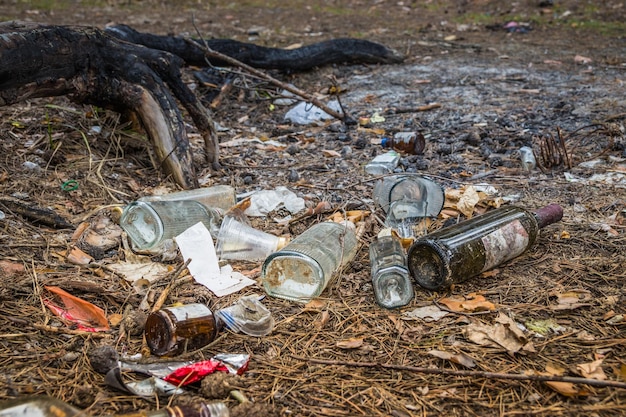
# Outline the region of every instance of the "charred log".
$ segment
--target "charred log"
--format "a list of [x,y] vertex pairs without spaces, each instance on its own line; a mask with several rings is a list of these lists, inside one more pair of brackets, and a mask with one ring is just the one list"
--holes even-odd
[[[320,42],[292,49],[271,48],[227,39],[219,39],[195,40],[202,45],[204,41],[210,49],[226,55],[252,67],[264,69],[276,69],[302,71],[325,65],[336,63],[348,63],[390,64],[403,62],[404,57],[395,51],[377,43],[365,40],[346,38],[339,38]],[[104,29],[107,33],[129,42],[173,53],[185,60],[188,65],[207,66],[204,50],[187,41],[183,38],[170,36],[163,36],[139,32],[125,25],[116,25]],[[217,60],[211,60],[210,64],[216,66],[228,66],[228,63]]]

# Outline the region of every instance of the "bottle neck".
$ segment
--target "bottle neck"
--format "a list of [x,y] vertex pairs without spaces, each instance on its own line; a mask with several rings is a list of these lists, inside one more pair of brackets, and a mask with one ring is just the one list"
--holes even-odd
[[563,209],[560,205],[556,204],[550,204],[535,211],[534,214],[538,224],[538,228],[542,228],[546,226],[557,222],[561,220],[563,215]]

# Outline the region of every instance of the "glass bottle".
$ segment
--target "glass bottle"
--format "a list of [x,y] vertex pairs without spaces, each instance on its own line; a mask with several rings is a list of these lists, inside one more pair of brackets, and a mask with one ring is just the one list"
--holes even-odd
[[181,201],[154,201],[150,202],[138,201],[131,203],[124,208],[120,220],[120,225],[128,235],[133,244],[133,248],[137,250],[148,250],[158,247],[161,243],[178,235],[199,222],[205,225],[213,237],[217,237],[223,213],[218,209],[208,207],[194,200],[183,200]]
[[138,201],[148,202],[159,201],[170,201],[193,200],[198,202],[207,207],[211,207],[226,211],[236,204],[236,193],[233,187],[226,185],[215,185],[215,186],[175,192],[162,195],[152,195],[139,198]]
[[211,310],[205,304],[195,303],[186,305],[166,307],[150,314],[147,319],[144,330],[146,342],[152,353],[158,356],[172,356],[204,347],[215,339],[218,331],[218,324]]
[[356,254],[358,247],[354,224],[350,222],[337,223],[333,222],[323,222],[313,226],[298,236],[282,249],[268,256],[262,266],[262,281],[267,294],[276,297],[298,302],[305,303],[316,297],[324,290],[335,273],[350,262]]
[[519,149],[521,163],[522,167],[525,172],[530,172],[535,169],[537,164],[536,159],[534,155],[533,149],[527,146],[524,146]]
[[520,255],[532,246],[539,234],[539,229],[561,220],[563,213],[562,207],[556,204],[551,204],[533,213],[522,208],[514,206],[501,207],[487,213],[427,235],[415,241],[408,250],[408,266],[411,274],[419,285],[430,290],[440,290],[486,271]]
[[391,138],[384,137],[381,142],[382,147],[390,148],[413,155],[418,155],[423,153],[425,146],[425,138],[420,132],[398,132]]
[[[67,403],[55,398],[47,396],[28,396],[24,397],[0,402],[0,417],[84,417],[88,415],[83,411]],[[118,414],[110,417],[222,417],[229,417],[229,410],[223,402],[215,402],[213,403],[200,403],[196,406],[172,406],[163,408],[159,410],[147,411],[141,411],[125,414]]]
[[374,187],[373,194],[373,199],[383,210],[387,214],[385,224],[389,227],[396,229],[401,237],[413,237],[412,226],[420,220],[426,217],[437,217],[443,207],[445,200],[445,194],[443,188],[432,180],[417,176],[398,175],[385,177],[378,181]]
[[375,156],[371,161],[367,163],[364,169],[368,174],[375,175],[382,175],[392,173],[395,168],[397,167],[400,160],[400,155],[395,151],[390,151],[383,154]]
[[399,239],[390,235],[378,237],[370,246],[369,251],[371,270],[371,275],[374,292],[377,301],[380,306],[390,309],[400,307],[409,303],[412,299],[414,295],[414,291],[406,264],[406,255]]

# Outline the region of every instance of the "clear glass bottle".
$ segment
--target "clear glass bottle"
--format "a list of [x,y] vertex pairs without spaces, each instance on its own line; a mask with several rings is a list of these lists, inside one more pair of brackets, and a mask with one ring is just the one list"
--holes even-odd
[[[84,417],[88,415],[82,410],[58,399],[47,396],[29,396],[0,402],[0,417]],[[222,402],[214,402],[212,403],[199,403],[195,406],[172,406],[163,408],[159,410],[147,411],[141,411],[125,414],[117,414],[109,417],[221,417],[229,417],[229,408]]]
[[398,239],[390,235],[385,236],[381,236],[371,243],[369,251],[372,283],[376,299],[379,305],[389,309],[401,307],[409,303],[412,299],[414,295],[414,291],[413,287],[406,264],[406,256],[405,251]]
[[294,239],[282,249],[268,256],[262,266],[262,279],[264,287],[268,295],[293,301],[305,303],[316,297],[324,290],[335,273],[354,258],[358,248],[358,243],[354,225],[350,222],[337,223],[333,222],[323,222],[313,226]]
[[423,153],[425,146],[425,138],[420,132],[398,132],[391,138],[384,137],[381,142],[382,147],[390,148],[413,155],[418,155]]
[[138,201],[148,202],[159,201],[170,201],[193,200],[198,202],[207,207],[215,208],[226,211],[236,204],[236,193],[233,187],[226,185],[215,185],[215,186],[175,192],[162,195],[152,195],[139,198]]
[[385,224],[389,227],[396,229],[401,237],[413,237],[412,226],[420,220],[426,217],[437,217],[443,207],[445,200],[445,194],[443,188],[435,182],[422,177],[401,175],[384,177],[375,184],[373,192],[373,199],[383,210],[387,214]]
[[199,222],[205,225],[213,237],[217,237],[222,218],[222,212],[218,209],[207,207],[195,200],[184,200],[180,201],[159,201],[147,202],[137,201],[125,206],[120,219],[120,225],[128,235],[133,244],[133,248],[137,250],[149,250],[157,247],[166,240],[173,238]]
[[454,283],[458,283],[497,266],[520,255],[532,246],[539,234],[539,229],[561,220],[563,213],[562,207],[556,204],[552,204],[533,212],[514,206],[501,207],[487,213],[427,235],[415,241],[408,250],[408,265],[410,273],[419,285],[430,290],[443,290]]
[[398,165],[400,159],[400,155],[395,151],[390,151],[383,154],[375,156],[371,161],[367,163],[364,169],[368,174],[375,175],[382,175],[392,173],[393,171]]
[[150,314],[147,319],[144,330],[146,342],[152,353],[158,356],[172,356],[204,347],[215,339],[219,326],[211,310],[205,304],[196,303],[187,305],[166,307]]
[[530,172],[535,169],[537,164],[535,156],[532,147],[524,146],[519,149],[521,163],[522,167],[525,172]]

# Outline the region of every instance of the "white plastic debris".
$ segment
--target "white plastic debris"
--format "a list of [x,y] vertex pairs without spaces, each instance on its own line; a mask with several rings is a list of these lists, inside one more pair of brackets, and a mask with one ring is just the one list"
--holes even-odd
[[[306,102],[300,102],[285,114],[285,120],[294,123],[294,124],[307,125],[324,120],[332,119],[333,117],[318,107]],[[327,103],[327,106],[334,111],[341,112],[340,104],[336,99]]]
[[245,210],[245,214],[249,216],[258,217],[266,216],[270,212],[279,208],[283,207],[291,213],[294,214],[304,209],[305,205],[304,199],[299,197],[293,192],[283,186],[279,186],[272,190],[265,190],[259,191],[251,195],[250,206]]

